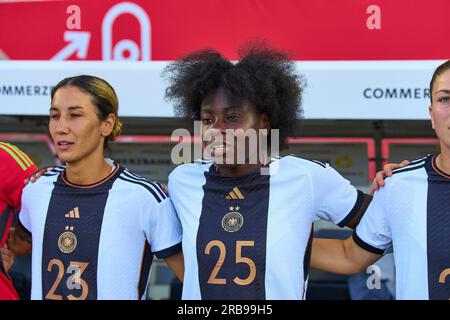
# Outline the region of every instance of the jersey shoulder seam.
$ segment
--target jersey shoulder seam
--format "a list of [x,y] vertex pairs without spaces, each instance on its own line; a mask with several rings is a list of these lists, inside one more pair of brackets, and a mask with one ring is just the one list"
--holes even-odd
[[154,181],[150,181],[150,180],[146,178],[133,173],[126,169],[119,175],[118,179],[119,179],[131,187],[146,193],[147,194],[151,194],[155,200],[159,203],[168,198],[165,192],[158,183]]
[[402,168],[396,169],[392,171],[392,176],[400,177],[403,176],[408,176],[412,175],[417,174],[417,170],[421,169],[425,167],[425,161],[421,162],[415,163],[414,164],[410,164]]

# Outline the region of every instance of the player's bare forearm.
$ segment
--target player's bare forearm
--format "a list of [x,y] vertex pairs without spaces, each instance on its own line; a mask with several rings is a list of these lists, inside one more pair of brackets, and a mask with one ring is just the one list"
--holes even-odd
[[31,253],[32,247],[32,239],[31,235],[20,226],[20,224],[16,224],[15,228],[11,228],[8,239],[8,248],[14,255],[18,256],[22,256]]
[[164,259],[167,264],[169,267],[175,274],[180,281],[183,282],[184,278],[184,258],[182,253],[181,252],[179,253],[174,255],[165,259]]
[[324,239],[314,238],[312,247],[311,266],[313,268],[328,272],[349,275],[359,273],[363,271],[377,260],[381,257],[380,256],[369,252],[361,248],[354,242],[352,237],[345,240],[331,239]]
[[311,267],[317,269],[328,272],[343,274],[349,274],[358,273],[359,271],[353,264],[346,259],[345,251],[344,247],[343,240],[314,238],[312,246]]

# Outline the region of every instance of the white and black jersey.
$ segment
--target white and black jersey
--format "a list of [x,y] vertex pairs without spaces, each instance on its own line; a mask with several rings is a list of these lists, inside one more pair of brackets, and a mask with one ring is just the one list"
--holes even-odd
[[450,299],[450,176],[438,169],[435,163],[435,156],[430,156],[413,161],[404,168],[395,170],[393,176],[386,179],[385,187],[376,193],[368,209],[357,227],[353,236],[355,241],[363,248],[374,253],[381,254],[392,245],[396,268],[396,299]]
[[45,174],[35,184],[30,184],[24,189],[19,219],[24,228],[32,234],[32,299],[138,299],[145,298],[147,285],[149,281],[153,254],[160,258],[166,258],[181,251],[181,227],[170,200],[158,184],[136,175],[117,164],[109,176],[94,185],[82,186],[71,184],[65,177],[64,168],[57,168]]
[[343,226],[350,222],[361,206],[363,197],[349,182],[328,165],[289,156],[279,159],[275,159],[269,164],[270,175],[261,175],[259,171],[242,177],[229,177],[219,174],[211,163],[197,163],[180,165],[169,176],[169,193],[183,227],[183,252],[185,259],[185,274],[182,299],[304,299],[306,290],[312,238],[312,225],[315,220],[324,219]]

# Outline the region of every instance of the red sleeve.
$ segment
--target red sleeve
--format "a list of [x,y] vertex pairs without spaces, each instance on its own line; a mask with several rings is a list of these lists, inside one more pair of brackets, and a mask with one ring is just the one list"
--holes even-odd
[[19,210],[21,206],[21,200],[22,190],[24,186],[24,180],[37,170],[37,168],[28,156],[15,146],[10,144],[6,143],[0,141],[0,196],[1,200],[14,209]]

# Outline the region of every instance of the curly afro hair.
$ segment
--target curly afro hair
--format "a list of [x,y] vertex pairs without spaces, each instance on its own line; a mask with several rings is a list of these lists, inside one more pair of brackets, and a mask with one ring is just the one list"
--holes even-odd
[[305,84],[304,77],[296,72],[295,63],[282,51],[270,47],[262,42],[246,44],[238,51],[239,60],[236,64],[226,59],[218,51],[207,49],[193,52],[170,64],[165,68],[162,75],[170,83],[165,93],[166,100],[173,102],[176,115],[195,120],[200,120],[200,111],[203,100],[220,87],[224,87],[229,99],[239,105],[245,100],[255,105],[258,111],[267,115],[269,119],[271,129],[279,129],[280,141],[280,148],[286,147],[286,138],[293,133],[296,120],[300,118],[302,114],[301,104],[302,100],[302,94]]

